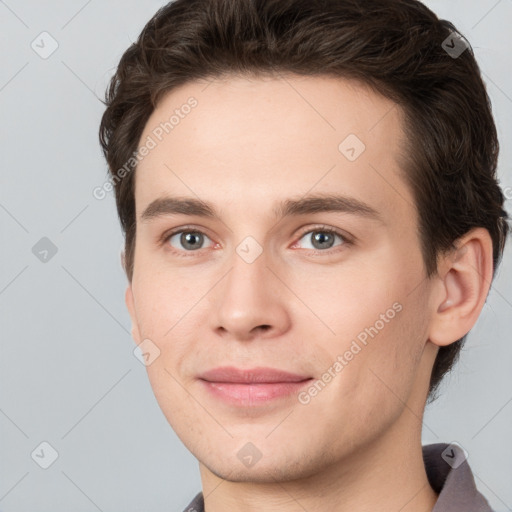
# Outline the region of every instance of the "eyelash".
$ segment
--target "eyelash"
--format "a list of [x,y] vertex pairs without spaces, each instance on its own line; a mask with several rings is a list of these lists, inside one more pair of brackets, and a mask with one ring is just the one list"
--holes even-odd
[[[320,225],[305,230],[301,232],[297,240],[297,241],[304,237],[305,234],[316,232],[328,233],[337,236],[342,239],[343,243],[336,250],[336,248],[324,250],[307,250],[316,254],[320,254],[322,255],[336,253],[340,251],[340,247],[354,245],[354,239],[343,233],[333,228],[326,226]],[[160,244],[163,246],[175,235],[181,233],[196,233],[204,235],[209,238],[207,234],[200,230],[191,226],[183,226],[163,235],[160,240]],[[173,248],[169,248],[170,251],[180,257],[188,257],[200,251],[201,249],[193,251],[189,251],[177,250]]]

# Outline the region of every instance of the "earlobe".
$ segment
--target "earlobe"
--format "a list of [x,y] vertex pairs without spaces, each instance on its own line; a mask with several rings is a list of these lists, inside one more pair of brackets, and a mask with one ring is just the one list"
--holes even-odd
[[492,279],[492,241],[488,232],[483,228],[474,228],[458,241],[456,250],[443,257],[440,264],[439,281],[436,285],[439,292],[430,327],[429,338],[431,342],[439,346],[446,346],[465,336],[475,324],[486,300]]
[[131,328],[131,333],[132,337],[137,344],[141,343],[141,338],[135,308],[134,298],[133,296],[132,285],[130,284],[127,288],[125,294],[125,301],[131,320],[132,327]]

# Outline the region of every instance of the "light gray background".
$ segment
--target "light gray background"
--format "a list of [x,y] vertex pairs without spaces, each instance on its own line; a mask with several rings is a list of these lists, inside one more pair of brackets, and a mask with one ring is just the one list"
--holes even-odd
[[[123,242],[112,194],[100,201],[93,197],[92,189],[104,183],[107,170],[96,138],[103,107],[99,100],[124,50],[135,40],[146,22],[164,2],[53,0],[47,2],[0,0],[0,69],[1,155],[0,222],[1,229],[0,302],[2,343],[0,365],[0,509],[4,512],[181,511],[201,488],[197,463],[168,425],[153,396],[143,365],[134,357],[129,318],[124,303],[125,278],[118,259]],[[512,345],[510,339],[512,307],[510,242],[502,266],[483,312],[462,353],[459,364],[443,386],[443,396],[425,411],[423,444],[456,441],[467,450],[478,487],[497,511],[512,510]],[[510,72],[512,0],[430,0],[425,3],[440,15],[452,21],[471,42],[488,84],[501,140],[500,177],[508,196],[507,209],[512,210],[512,77]],[[45,440],[58,451],[58,459],[46,471],[34,462],[30,454]],[[60,46],[48,59],[42,59],[30,46],[43,30],[49,32]],[[58,252],[44,264],[31,251],[42,237],[49,237]]]

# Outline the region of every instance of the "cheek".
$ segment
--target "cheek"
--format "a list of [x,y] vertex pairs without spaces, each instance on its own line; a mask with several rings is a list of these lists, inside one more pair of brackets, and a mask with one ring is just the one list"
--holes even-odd
[[372,419],[375,411],[386,411],[392,417],[400,413],[407,402],[415,384],[419,364],[426,339],[426,324],[425,317],[416,301],[410,297],[398,295],[399,300],[394,303],[399,306],[399,311],[392,310],[396,314],[388,316],[388,322],[374,322],[371,328],[364,331],[368,335],[367,344],[362,350],[361,365],[354,365],[352,378],[349,378],[353,393],[359,393],[358,403],[366,405],[365,409],[366,421]]
[[160,402],[169,394],[177,396],[179,392],[175,378],[181,380],[176,373],[176,369],[187,356],[187,343],[190,339],[190,334],[184,331],[191,328],[187,319],[187,312],[190,308],[186,294],[180,293],[164,279],[160,276],[147,272],[134,286],[136,309],[140,335],[142,340],[151,340],[152,352],[157,356],[145,367],[156,399]]
[[171,336],[174,329],[199,300],[202,292],[193,286],[190,279],[186,279],[177,272],[172,274],[152,270],[149,264],[134,285],[134,294],[136,294],[136,302],[138,318],[144,335],[149,338],[165,339]]
[[[368,329],[372,329],[377,324],[377,331],[389,331],[388,326],[399,313],[393,308],[393,304],[400,303],[401,292],[399,280],[394,278],[393,269],[377,268],[369,265],[365,266],[361,264],[358,269],[340,268],[339,272],[332,272],[316,276],[314,283],[301,284],[300,275],[294,280],[292,286],[298,297],[302,298],[310,311],[321,320],[334,336],[330,336],[326,328],[323,338],[328,340],[332,338],[332,347],[341,346],[359,336],[363,341],[370,336],[364,332]],[[384,324],[380,316],[385,315]]]
[[[326,400],[335,400],[330,405],[334,408],[343,408],[345,404],[351,403],[361,425],[373,417],[375,411],[387,411],[391,415],[396,414],[403,405],[401,400],[406,401],[415,380],[415,374],[426,338],[427,321],[421,287],[411,293],[411,282],[416,282],[406,264],[400,268],[400,262],[388,265],[382,260],[382,266],[366,266],[363,272],[343,275],[325,282],[324,286],[313,288],[322,292],[313,292],[308,304],[322,312],[322,318],[337,335],[331,337],[328,333],[316,343],[320,350],[328,349],[328,357],[322,362],[326,370],[342,357],[343,368],[333,380],[332,394],[324,394]],[[421,272],[414,270],[417,274],[417,282],[421,281]]]

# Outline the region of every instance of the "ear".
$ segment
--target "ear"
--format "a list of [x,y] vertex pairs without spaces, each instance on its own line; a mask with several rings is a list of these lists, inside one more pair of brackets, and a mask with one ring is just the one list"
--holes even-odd
[[475,324],[486,300],[491,285],[493,268],[492,257],[492,240],[487,230],[483,228],[475,228],[456,241],[456,250],[442,257],[438,267],[438,281],[434,284],[435,292],[434,311],[430,327],[429,338],[432,343],[439,346],[446,346],[465,336]]
[[130,284],[127,288],[125,294],[125,301],[131,320],[132,327],[131,330],[132,337],[138,346],[142,341],[141,337],[137,317],[135,309],[134,297],[133,296],[132,285]]
[[126,263],[125,252],[123,249],[120,254],[121,265],[126,275]]

